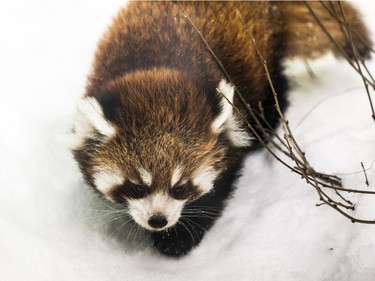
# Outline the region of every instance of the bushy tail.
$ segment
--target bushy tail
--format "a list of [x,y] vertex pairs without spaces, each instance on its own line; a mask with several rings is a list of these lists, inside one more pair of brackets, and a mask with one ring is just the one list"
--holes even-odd
[[[362,59],[370,57],[372,45],[368,30],[362,19],[361,15],[357,9],[348,2],[320,2],[310,1],[308,2],[276,2],[277,8],[281,10],[283,23],[285,24],[286,36],[286,56],[290,58],[294,57],[309,58],[316,58],[330,51],[339,56],[343,56],[341,49],[346,53],[348,58],[354,58],[356,53]],[[324,26],[325,30],[330,34],[332,40],[322,28],[320,24]],[[337,42],[340,47],[336,46],[332,39]],[[353,52],[353,44],[357,50]],[[346,23],[349,23],[349,30],[347,27]],[[351,31],[349,36],[348,30]]]

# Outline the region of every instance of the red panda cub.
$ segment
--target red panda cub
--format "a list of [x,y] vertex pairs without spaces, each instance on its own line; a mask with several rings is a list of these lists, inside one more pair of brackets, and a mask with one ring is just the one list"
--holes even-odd
[[[179,256],[187,253],[200,242],[205,233],[220,215],[239,175],[244,156],[257,147],[257,142],[243,120],[243,116],[256,128],[254,121],[234,91],[235,86],[256,113],[260,103],[268,123],[273,127],[277,126],[278,118],[271,89],[265,77],[263,65],[259,59],[247,31],[253,35],[257,45],[267,63],[278,96],[281,109],[286,109],[287,81],[283,73],[282,60],[292,57],[313,58],[330,51],[338,52],[310,14],[303,2],[185,2],[130,2],[116,17],[99,44],[86,92],[79,104],[73,135],[77,141],[73,153],[87,183],[108,200],[123,205],[124,209],[139,226],[152,232],[155,246],[161,253],[172,256]],[[355,37],[355,47],[362,58],[370,56],[369,35],[357,11],[349,3],[343,2],[343,7]],[[310,2],[312,6],[336,41],[353,57],[352,46],[347,46],[346,39],[338,23],[320,2]],[[227,72],[229,79],[212,55],[200,35],[202,35]],[[232,104],[240,110],[234,111]]]

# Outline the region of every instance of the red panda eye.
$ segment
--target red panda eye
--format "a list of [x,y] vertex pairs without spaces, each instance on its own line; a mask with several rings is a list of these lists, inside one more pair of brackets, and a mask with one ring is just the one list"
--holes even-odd
[[137,195],[142,196],[146,195],[147,191],[146,188],[142,187],[144,186],[138,185],[134,185],[133,188],[134,191]]
[[178,194],[182,193],[183,189],[183,186],[178,186],[179,187],[175,187],[173,190],[174,193],[177,194]]
[[185,189],[185,187],[181,185],[181,186],[174,187],[171,192],[173,197],[175,198],[179,197],[184,193]]

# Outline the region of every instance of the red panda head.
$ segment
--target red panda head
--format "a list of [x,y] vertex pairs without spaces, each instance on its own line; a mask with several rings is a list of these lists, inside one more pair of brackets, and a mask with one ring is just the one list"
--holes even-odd
[[222,79],[212,96],[203,92],[182,73],[174,70],[159,69],[128,73],[108,83],[91,96],[85,97],[79,102],[74,132],[76,143],[73,153],[87,182],[111,201],[124,204],[133,218],[140,226],[153,231],[160,230],[173,226],[178,220],[184,206],[212,190],[215,181],[226,168],[229,148],[248,145],[250,138],[239,125],[230,104],[233,100],[233,87]]

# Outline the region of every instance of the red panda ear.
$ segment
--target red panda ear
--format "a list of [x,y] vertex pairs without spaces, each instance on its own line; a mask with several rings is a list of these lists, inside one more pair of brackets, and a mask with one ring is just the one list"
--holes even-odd
[[117,129],[109,121],[105,119],[102,108],[96,99],[92,97],[84,97],[79,101],[75,118],[74,127],[74,131],[77,142],[81,142],[89,137],[94,135],[95,131],[99,132],[102,135],[109,138],[115,135]]
[[234,87],[229,83],[222,79],[219,84],[217,88],[218,93],[221,98],[220,107],[221,105],[221,111],[212,124],[212,130],[216,133],[220,133],[224,132],[234,147],[241,147],[250,146],[253,138],[249,133],[244,127],[242,123],[239,119],[234,112],[233,107]]
[[222,79],[219,84],[217,88],[217,91],[219,96],[221,100],[220,105],[221,111],[212,124],[212,129],[215,133],[219,133],[223,131],[224,127],[224,124],[232,117],[233,113],[233,110],[232,103],[233,105],[234,87],[229,83],[228,83],[223,79]]

